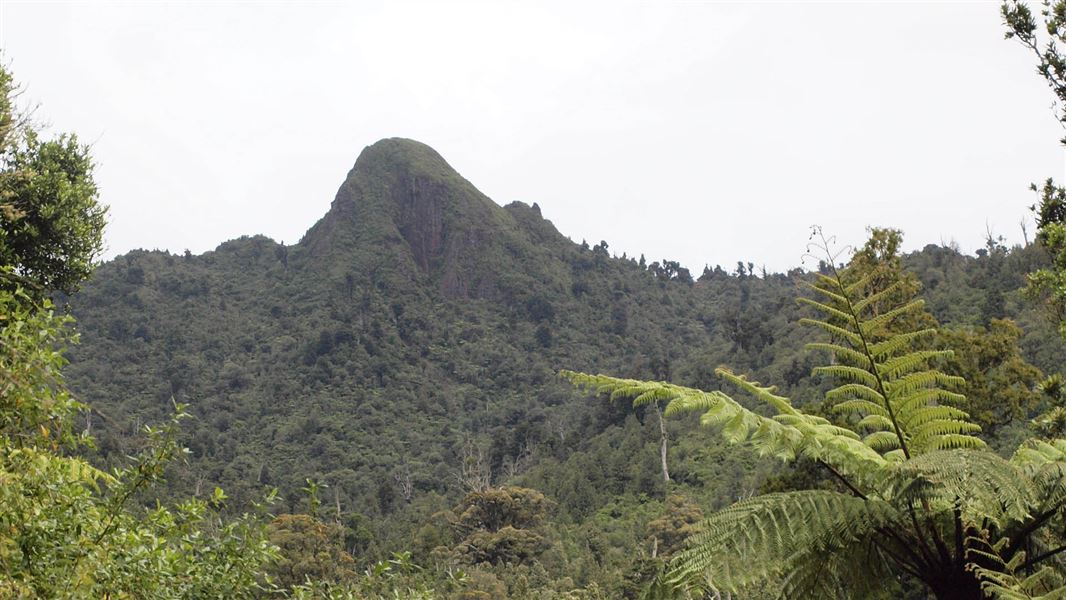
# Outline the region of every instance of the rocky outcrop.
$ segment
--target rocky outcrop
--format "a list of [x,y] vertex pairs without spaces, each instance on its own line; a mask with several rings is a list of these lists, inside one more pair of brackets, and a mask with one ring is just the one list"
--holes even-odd
[[363,259],[380,258],[382,251],[390,255],[394,266],[422,284],[427,280],[446,298],[474,298],[492,300],[503,296],[497,273],[514,269],[516,260],[528,263],[540,244],[568,242],[540,214],[539,208],[516,211],[514,206],[503,209],[465,180],[434,149],[413,140],[390,138],[365,148],[339,190],[329,212],[309,231],[299,245],[318,263],[333,265],[350,255],[357,263],[356,268],[368,268]]

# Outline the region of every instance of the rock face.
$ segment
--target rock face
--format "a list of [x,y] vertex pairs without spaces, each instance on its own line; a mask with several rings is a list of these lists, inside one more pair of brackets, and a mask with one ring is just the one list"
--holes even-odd
[[[351,254],[353,250],[375,247],[388,252],[396,266],[409,278],[420,281],[429,278],[447,298],[475,298],[492,299],[501,297],[496,275],[530,253],[532,233],[513,217],[513,211],[500,207],[464,179],[432,148],[412,140],[393,138],[380,141],[364,149],[339,190],[330,210],[307,234],[300,244],[313,257],[324,264],[337,263],[337,254]],[[545,222],[556,242],[567,242],[549,223]],[[354,268],[371,269],[375,267],[355,258]]]

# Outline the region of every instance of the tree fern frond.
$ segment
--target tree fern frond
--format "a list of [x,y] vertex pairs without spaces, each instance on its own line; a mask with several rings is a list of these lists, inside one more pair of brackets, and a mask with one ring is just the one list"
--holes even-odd
[[966,412],[952,406],[936,405],[934,406],[926,406],[920,410],[912,410],[907,412],[907,419],[904,424],[909,431],[932,421],[951,420],[963,421],[969,417]]
[[836,288],[836,283],[833,279],[818,273],[818,276],[827,287],[818,286],[809,282],[803,282],[803,285],[810,290],[820,293],[830,300],[839,304],[845,304],[846,298],[830,288]]
[[861,315],[866,309],[875,305],[887,299],[894,294],[900,291],[903,286],[903,281],[894,281],[883,289],[872,294],[867,295],[853,303],[852,307],[856,315]]
[[1032,471],[1038,468],[1053,464],[1060,463],[1066,464],[1066,440],[1058,439],[1047,441],[1034,438],[1025,441],[1019,446],[1010,462]]
[[950,350],[922,350],[908,353],[888,360],[878,365],[878,371],[884,377],[895,379],[915,371],[920,368],[924,369],[931,360],[948,358],[955,354]]
[[[644,392],[632,399],[632,403],[634,407],[641,406],[661,401],[669,401],[675,397],[669,390],[661,388],[656,388]],[[628,396],[624,393],[620,393],[619,397],[625,398]],[[612,393],[612,400],[616,399],[614,393]]]
[[890,428],[889,430],[877,431],[866,436],[863,441],[866,445],[880,452],[883,452],[900,448],[900,443],[896,434]]
[[842,361],[846,361],[852,365],[864,368],[870,368],[872,364],[869,358],[865,353],[833,343],[809,343],[804,347],[808,350],[819,350],[828,352]]
[[759,399],[769,404],[782,414],[796,414],[797,410],[792,406],[788,398],[774,394],[776,387],[768,386],[762,386],[759,382],[750,380],[744,375],[739,375],[724,367],[720,367],[714,372],[719,376],[750,393]]
[[[892,430],[892,422],[885,414],[868,414],[859,421],[856,425],[857,428],[862,429],[870,429],[889,432]],[[894,432],[891,436],[895,437]]]
[[701,412],[709,410],[718,405],[725,400],[721,392],[713,391],[715,392],[703,392],[699,394],[690,394],[676,397],[669,401],[664,410],[664,415],[667,416],[689,412]]
[[870,272],[863,275],[853,282],[849,284],[844,284],[838,277],[830,278],[843,293],[847,298],[852,298],[865,296],[865,292],[867,288],[872,282],[874,278],[874,273]]
[[648,382],[563,371],[561,376],[589,392],[617,398],[652,398],[668,401],[667,412],[671,414],[691,410],[702,410],[701,425],[720,427],[722,436],[730,443],[751,442],[757,453],[788,460],[801,456],[823,461],[845,474],[874,472],[884,462],[879,454],[862,443],[853,431],[833,425],[823,418],[806,415],[792,406],[787,398],[774,393],[774,388],[765,386],[724,369],[718,369],[719,375],[772,407],[778,413],[773,419],[752,412],[722,392],[706,392],[663,382]]
[[973,521],[978,522],[985,519],[1000,525],[1026,518],[1037,497],[1036,490],[1029,479],[1022,474],[1018,467],[992,452],[972,450],[932,450],[897,465],[895,474],[900,498],[916,502],[922,500],[939,503],[942,509],[958,508]]
[[718,588],[735,591],[748,584],[767,578],[777,578],[796,569],[800,564],[792,562],[807,548],[817,548],[847,540],[860,540],[881,527],[890,526],[900,515],[889,503],[878,500],[866,500],[830,491],[812,490],[761,496],[737,503],[717,513],[698,525],[685,550],[675,560],[674,571],[683,576],[703,575]]
[[843,412],[854,412],[861,409],[873,412],[878,412],[886,414],[884,405],[885,399],[878,391],[866,385],[855,383],[850,383],[839,386],[827,392],[825,398],[833,403],[834,409]]
[[862,329],[864,333],[873,332],[885,327],[895,319],[909,313],[920,311],[924,308],[925,302],[921,299],[916,299],[903,305],[887,311],[876,316],[868,320],[860,321]]
[[893,398],[909,394],[920,389],[928,388],[933,386],[952,387],[958,387],[966,381],[960,377],[948,375],[938,370],[931,369],[908,374],[895,381],[885,382],[886,389]]
[[[966,399],[964,395],[938,388],[920,388],[908,394],[896,397],[894,404],[903,415],[908,424],[917,423],[912,420],[914,413],[922,408],[937,405],[942,402],[961,403]],[[958,418],[968,418],[968,414],[961,410],[964,416]]]
[[1009,559],[1003,556],[1010,553],[1010,541],[1004,537],[994,544],[980,537],[972,536],[967,539],[967,544],[970,548],[968,555],[970,568],[981,582],[981,589],[986,595],[995,600],[1066,600],[1066,586],[1060,573],[1047,566],[1035,570],[1030,569],[1026,570],[1026,553],[1022,551],[1014,552]]
[[848,323],[852,320],[851,315],[841,310],[827,304],[819,302],[810,298],[804,297],[797,298],[797,302],[810,306],[827,315]]
[[832,336],[844,339],[856,346],[860,346],[862,342],[862,338],[858,334],[843,328],[823,321],[809,318],[803,318],[798,321],[802,324],[814,326],[822,329]]
[[881,360],[913,347],[915,343],[923,338],[929,337],[935,335],[938,331],[934,328],[927,328],[918,330],[896,334],[888,339],[869,345],[869,350],[875,359]]
[[970,422],[957,420],[933,420],[923,424],[915,429],[915,435],[908,440],[917,453],[921,453],[938,450],[960,448],[982,448],[986,446],[985,442],[972,434],[980,432],[980,427]]
[[921,445],[923,451],[947,450],[952,449],[983,449],[988,446],[984,441],[975,436],[961,433],[944,433],[923,442]]
[[826,366],[817,367],[812,371],[816,374],[824,374],[833,376],[844,381],[858,383],[874,389],[878,387],[879,383],[875,375],[869,371],[861,368],[843,365],[830,365]]

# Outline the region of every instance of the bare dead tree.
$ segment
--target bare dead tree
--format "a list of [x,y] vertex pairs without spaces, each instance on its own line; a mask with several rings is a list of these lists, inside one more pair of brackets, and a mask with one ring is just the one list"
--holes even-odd
[[334,490],[335,516],[335,521],[339,526],[342,522],[342,516],[341,505],[339,495],[339,486],[333,488]]
[[559,439],[561,445],[565,443],[566,433],[566,421],[562,418],[553,416],[548,418],[548,425],[551,430]]
[[401,468],[393,473],[393,477],[399,488],[402,496],[405,502],[410,503],[413,497],[414,488],[413,481],[409,466],[404,464]]
[[522,474],[532,465],[533,459],[533,453],[531,445],[528,443],[523,443],[519,451],[516,456],[505,458],[503,462],[504,479],[512,479]]
[[464,445],[458,471],[454,473],[460,488],[466,492],[474,492],[485,491],[491,487],[492,479],[491,469],[485,457],[481,447],[468,440]]

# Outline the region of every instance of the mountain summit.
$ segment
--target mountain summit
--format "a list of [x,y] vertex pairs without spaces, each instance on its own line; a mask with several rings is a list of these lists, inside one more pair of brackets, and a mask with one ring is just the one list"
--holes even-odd
[[566,241],[560,234],[525,205],[517,204],[506,209],[496,204],[455,171],[435,150],[419,142],[398,137],[382,140],[364,149],[338,191],[329,212],[312,227],[300,243],[316,261],[325,260],[330,263],[355,261],[355,266],[372,269],[377,266],[366,262],[365,250],[372,248],[387,256],[402,273],[414,280],[431,279],[446,297],[494,298],[500,294],[497,278],[502,269],[513,268],[513,264],[498,264],[497,258],[524,260],[535,252],[527,225],[538,231],[540,238],[546,232],[558,242]]

